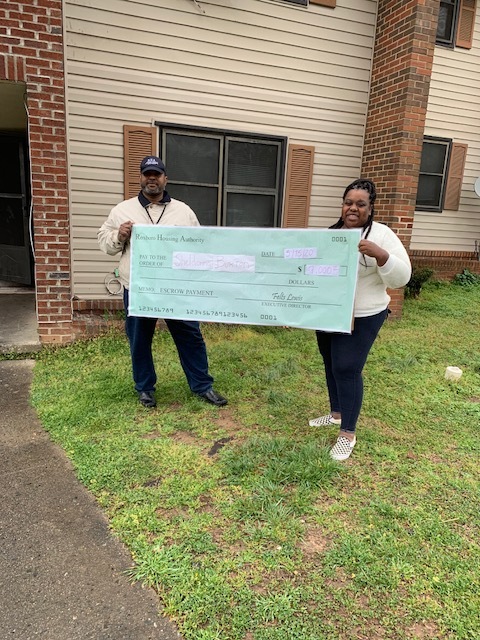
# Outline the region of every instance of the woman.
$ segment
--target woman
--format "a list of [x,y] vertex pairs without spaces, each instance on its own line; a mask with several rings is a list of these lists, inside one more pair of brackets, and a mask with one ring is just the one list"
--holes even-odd
[[368,354],[387,315],[390,299],[386,288],[400,288],[410,280],[411,266],[407,252],[394,232],[388,226],[373,221],[376,192],[374,183],[369,180],[358,179],[345,189],[340,219],[331,228],[362,229],[362,237],[359,244],[359,267],[354,309],[354,326],[351,334],[328,333],[321,331],[316,331],[318,346],[324,362],[330,405],[330,414],[311,420],[309,426],[320,426],[332,424],[340,425],[340,434],[330,453],[334,460],[346,460],[350,455],[356,443],[355,431],[363,400],[363,384],[362,373]]

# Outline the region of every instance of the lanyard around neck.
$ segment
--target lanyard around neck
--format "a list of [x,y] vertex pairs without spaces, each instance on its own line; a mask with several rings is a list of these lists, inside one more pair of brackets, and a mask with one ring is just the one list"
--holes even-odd
[[166,207],[168,203],[167,202],[164,206],[158,219],[156,222],[154,222],[148,210],[148,207],[145,207],[145,211],[146,211],[148,217],[153,225],[155,225],[159,223],[165,211]]

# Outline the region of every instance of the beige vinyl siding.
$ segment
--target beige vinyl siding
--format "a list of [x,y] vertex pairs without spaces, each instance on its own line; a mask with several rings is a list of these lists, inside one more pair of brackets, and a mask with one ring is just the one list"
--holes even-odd
[[480,173],[480,12],[477,8],[473,47],[469,50],[457,48],[453,50],[436,46],[425,130],[425,135],[452,138],[454,142],[465,143],[468,147],[459,210],[455,211],[444,210],[440,213],[415,212],[411,244],[411,249],[419,249],[453,251],[473,251],[475,247],[475,240],[480,240],[480,198],[474,193],[474,184]]
[[147,1],[109,0],[103,4],[91,0],[78,0],[65,2],[66,28],[68,125],[71,186],[72,234],[75,296],[105,297],[104,276],[115,267],[116,260],[99,253],[95,234],[113,206],[123,198],[123,124],[150,125],[156,121],[287,137],[289,142],[315,146],[315,159],[309,225],[324,227],[336,219],[344,186],[360,172],[376,13],[377,0],[339,0],[335,9],[314,5],[307,8],[271,0],[199,0],[203,14],[192,0],[157,0],[153,4]]

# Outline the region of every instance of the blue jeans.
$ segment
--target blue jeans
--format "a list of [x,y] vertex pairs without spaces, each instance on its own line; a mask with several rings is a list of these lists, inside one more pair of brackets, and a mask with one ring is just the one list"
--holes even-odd
[[369,317],[355,318],[352,334],[327,333],[320,331],[316,332],[318,347],[323,358],[331,411],[340,413],[342,422],[341,427],[342,431],[355,432],[356,426],[363,400],[363,384],[362,371],[371,348],[388,313],[387,309],[377,314]]
[[[191,391],[197,394],[205,393],[212,387],[213,379],[209,374],[206,347],[198,322],[169,319],[165,321],[176,346],[181,364]],[[127,315],[125,325],[126,333],[129,341],[131,356],[133,376],[136,392],[154,392],[157,379],[153,359],[152,344],[157,318],[136,317],[128,315],[128,303],[129,295],[128,290],[124,288],[124,306]]]

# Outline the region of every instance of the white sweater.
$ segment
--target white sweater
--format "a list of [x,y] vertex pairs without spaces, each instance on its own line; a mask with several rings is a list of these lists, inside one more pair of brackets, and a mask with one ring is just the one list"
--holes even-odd
[[359,255],[358,277],[354,308],[354,317],[364,317],[374,315],[387,308],[391,298],[386,292],[387,287],[392,289],[404,287],[411,277],[411,265],[409,257],[402,243],[393,231],[388,226],[373,221],[372,227],[367,239],[378,245],[390,254],[386,264],[379,268],[375,259],[368,256]]
[[153,222],[149,218],[147,212],[140,202],[138,196],[121,202],[112,209],[107,219],[97,233],[100,249],[109,255],[115,255],[122,252],[119,264],[119,280],[125,288],[129,289],[130,263],[130,241],[123,243],[118,241],[118,233],[120,225],[125,222],[131,221],[135,224],[157,224],[161,226],[201,226],[192,209],[181,201],[173,199],[166,203],[148,205],[148,212]]

